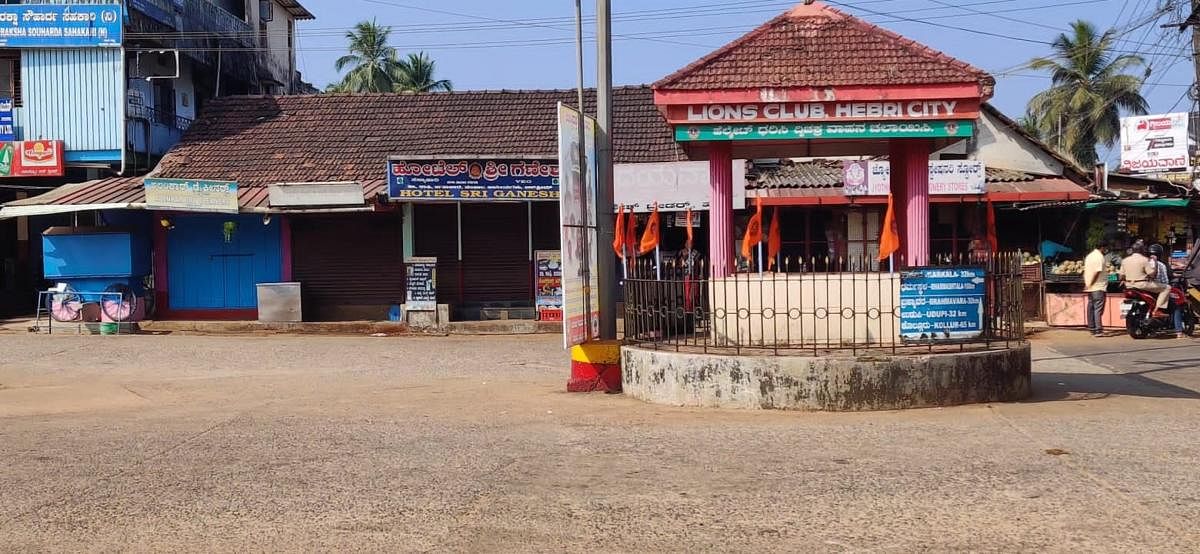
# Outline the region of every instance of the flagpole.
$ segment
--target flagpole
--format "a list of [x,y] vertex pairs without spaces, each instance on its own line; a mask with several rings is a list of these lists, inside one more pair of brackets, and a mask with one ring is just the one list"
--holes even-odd
[[657,243],[655,246],[656,279],[661,281],[661,263],[660,248]]
[[757,244],[757,255],[758,271],[761,277],[764,271],[763,268],[762,242],[761,239]]

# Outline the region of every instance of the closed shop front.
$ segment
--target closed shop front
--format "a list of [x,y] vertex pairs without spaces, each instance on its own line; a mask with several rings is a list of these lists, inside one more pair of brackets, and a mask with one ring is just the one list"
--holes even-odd
[[179,214],[168,216],[169,228],[166,232],[167,270],[167,306],[161,306],[159,311],[176,318],[241,317],[252,318],[257,308],[256,283],[279,282],[282,274],[280,224],[277,219],[266,222],[259,215],[189,215]]
[[289,216],[292,242],[292,279],[301,283],[304,319],[312,321],[367,320],[386,319],[389,306],[404,302],[404,275],[402,221],[398,212],[372,214],[318,215]]

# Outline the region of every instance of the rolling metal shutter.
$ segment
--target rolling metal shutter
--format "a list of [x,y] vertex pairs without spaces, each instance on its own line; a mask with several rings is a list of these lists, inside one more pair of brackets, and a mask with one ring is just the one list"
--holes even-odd
[[328,216],[291,216],[293,255],[293,278],[302,283],[303,309],[306,319],[323,319],[321,314],[336,306],[384,306],[404,301],[404,275],[401,217],[396,213]]
[[528,209],[526,203],[464,203],[462,207],[463,257],[463,301],[469,303],[529,306],[533,303],[531,262],[529,258]]
[[462,303],[460,275],[460,266],[458,262],[457,207],[452,204],[414,204],[413,240],[414,255],[420,257],[434,257],[438,259],[437,291],[439,302],[456,306]]

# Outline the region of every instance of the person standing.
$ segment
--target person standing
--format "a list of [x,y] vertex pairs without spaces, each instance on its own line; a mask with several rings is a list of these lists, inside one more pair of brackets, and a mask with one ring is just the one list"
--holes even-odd
[[1128,287],[1140,290],[1157,295],[1155,311],[1153,317],[1157,318],[1166,316],[1165,311],[1169,297],[1169,287],[1156,281],[1157,264],[1146,256],[1147,249],[1143,240],[1137,240],[1131,248],[1132,253],[1122,261],[1120,272]]
[[1107,245],[1100,243],[1085,257],[1083,277],[1085,290],[1088,295],[1087,314],[1087,324],[1089,331],[1095,336],[1103,336],[1103,323],[1102,318],[1106,307],[1107,275],[1105,268],[1105,262],[1108,249]]

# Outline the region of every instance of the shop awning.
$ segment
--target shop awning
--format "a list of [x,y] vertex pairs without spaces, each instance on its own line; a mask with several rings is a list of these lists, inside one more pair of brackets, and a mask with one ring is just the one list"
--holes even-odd
[[21,217],[39,216],[97,210],[128,209],[140,209],[143,205],[130,203],[112,203],[108,204],[86,204],[64,205],[44,205],[10,206],[0,207],[0,220]]
[[1148,208],[1187,208],[1190,204],[1190,199],[1182,198],[1160,198],[1158,199],[1124,200],[1113,200],[1089,202],[1085,205],[1086,209],[1093,209],[1105,207]]

